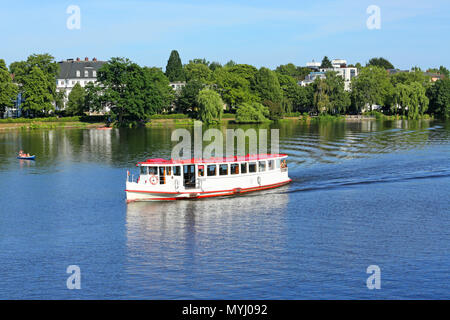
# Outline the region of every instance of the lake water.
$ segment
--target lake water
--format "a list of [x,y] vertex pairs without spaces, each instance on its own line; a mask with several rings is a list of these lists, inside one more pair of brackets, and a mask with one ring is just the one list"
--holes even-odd
[[[281,188],[230,198],[125,204],[126,169],[135,168],[135,163],[150,157],[169,157],[173,144],[169,138],[174,127],[161,126],[152,128],[100,130],[88,129],[0,131],[0,299],[411,299],[450,299],[450,123],[434,121],[364,121],[312,124],[285,122],[272,126],[280,129],[280,152],[289,154],[289,173],[293,183]],[[369,290],[366,285],[368,265],[378,265],[381,270],[381,289]],[[81,290],[67,290],[68,265],[78,265],[81,270]],[[14,153],[21,149],[38,156],[35,162],[17,160]]]

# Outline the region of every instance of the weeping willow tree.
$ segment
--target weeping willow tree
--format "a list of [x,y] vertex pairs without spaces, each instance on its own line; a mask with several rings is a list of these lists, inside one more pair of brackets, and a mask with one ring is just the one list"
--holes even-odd
[[407,110],[408,119],[416,119],[423,115],[428,108],[429,100],[426,95],[426,91],[424,87],[418,82],[413,82],[410,84],[404,84],[400,83],[395,86],[393,94],[393,104],[390,110],[394,113],[398,112],[399,107],[401,107],[404,116]]
[[198,107],[198,116],[201,121],[205,123],[213,123],[216,118],[220,120],[222,116],[223,112],[223,108],[224,104],[219,94],[213,90],[209,89],[204,89],[199,92],[197,99]]
[[329,109],[330,105],[330,101],[329,97],[327,93],[328,89],[328,85],[324,79],[316,79],[315,83],[314,84],[316,89],[314,95],[314,105],[318,113],[324,113]]

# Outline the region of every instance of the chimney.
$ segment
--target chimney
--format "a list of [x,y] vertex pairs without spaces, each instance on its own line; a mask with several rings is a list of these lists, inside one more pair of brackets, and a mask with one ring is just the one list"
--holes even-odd
[[76,60],[77,61],[78,61],[79,63],[80,59],[78,56]]
[[85,57],[85,61],[89,61],[88,57]]
[[95,57],[91,60],[95,62],[97,61],[97,58]]

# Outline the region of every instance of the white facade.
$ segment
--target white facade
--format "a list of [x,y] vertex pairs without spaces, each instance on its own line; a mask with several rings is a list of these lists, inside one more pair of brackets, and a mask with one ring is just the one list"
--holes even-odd
[[[86,57],[83,61],[78,58],[76,60],[72,59],[68,59],[65,61],[59,61],[60,68],[60,72],[57,78],[56,83],[56,87],[57,91],[65,91],[64,109],[68,100],[69,95],[74,87],[77,83],[83,88],[89,83],[95,83],[97,80],[97,73],[100,68],[105,62],[103,61],[99,61],[95,58],[90,60]],[[109,112],[109,108],[105,108],[105,112]]]
[[347,67],[347,61],[343,59],[333,59],[331,62],[333,66],[332,68],[320,68],[321,63],[315,62],[307,62],[306,66],[318,71],[313,71],[305,77],[305,80],[299,82],[299,85],[304,86],[308,85],[314,82],[315,79],[318,78],[324,79],[326,77],[325,74],[326,72],[331,71],[335,72],[344,79],[344,88],[347,92],[351,90],[351,82],[352,78],[358,75],[358,69],[354,67]]
[[186,82],[178,81],[174,82],[170,82],[170,84],[169,84],[172,88],[174,91],[179,92],[183,89],[182,88],[186,85]]

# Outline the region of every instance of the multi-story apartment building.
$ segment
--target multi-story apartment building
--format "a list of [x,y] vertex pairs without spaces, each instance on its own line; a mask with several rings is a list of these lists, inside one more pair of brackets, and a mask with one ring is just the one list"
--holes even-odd
[[97,73],[100,68],[106,61],[99,61],[94,57],[91,61],[87,57],[83,60],[77,58],[76,60],[72,59],[68,59],[64,61],[59,61],[60,71],[57,77],[57,91],[65,90],[65,100],[64,105],[65,107],[68,100],[68,97],[73,88],[77,83],[84,87],[87,83],[92,82],[96,82],[97,78]]
[[344,79],[344,88],[347,92],[351,90],[351,79],[357,75],[358,71],[356,67],[347,67],[347,61],[343,59],[335,59],[331,61],[332,68],[321,68],[319,62],[309,62],[305,65],[313,70],[311,73],[305,77],[305,80],[299,82],[300,85],[305,86],[310,84],[314,82],[316,78],[320,78],[324,79],[327,71],[334,71]]

